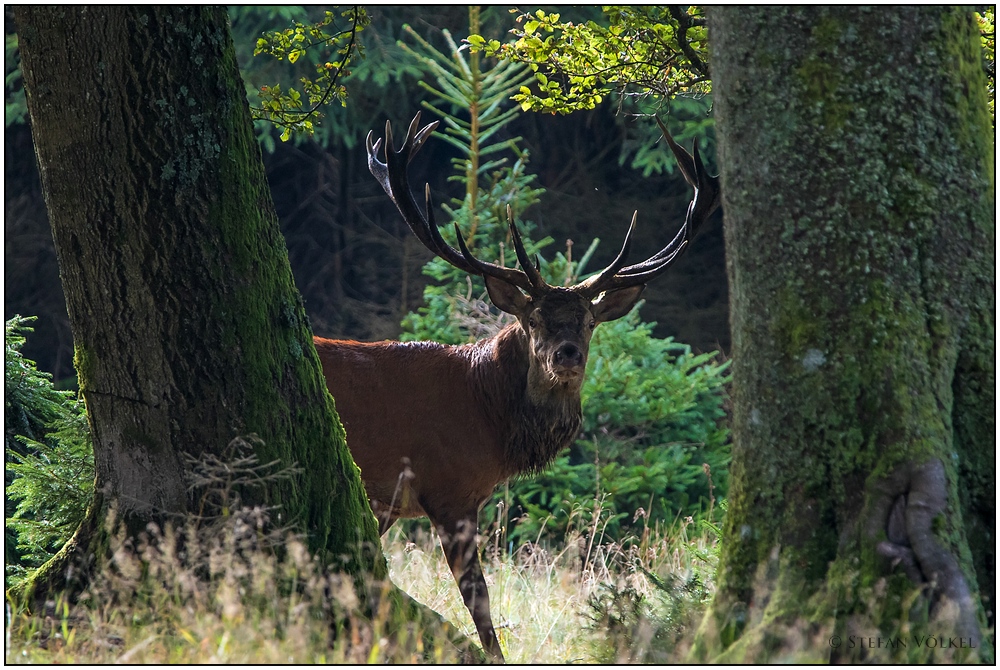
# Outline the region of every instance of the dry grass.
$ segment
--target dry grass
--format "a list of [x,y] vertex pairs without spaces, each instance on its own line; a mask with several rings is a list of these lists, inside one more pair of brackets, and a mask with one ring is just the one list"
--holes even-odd
[[[252,517],[235,518],[225,531],[207,536],[190,526],[178,532],[150,529],[149,537],[133,546],[119,534],[112,542],[113,559],[76,605],[61,600],[50,602],[44,611],[31,615],[6,608],[7,663],[81,664],[140,663],[322,663],[426,662],[417,634],[402,641],[383,635],[381,625],[360,619],[351,607],[356,601],[351,585],[318,569],[298,540],[288,539],[282,560],[255,545]],[[483,567],[490,590],[493,617],[509,663],[592,662],[609,658],[609,629],[594,623],[594,609],[587,603],[610,584],[652,597],[657,590],[647,574],[676,576],[681,582],[710,573],[714,534],[707,532],[688,533],[694,526],[684,521],[666,533],[627,548],[612,544],[592,546],[572,541],[556,552],[532,543],[509,555],[487,548]],[[438,612],[475,640],[476,632],[434,535],[417,532],[412,543],[396,528],[383,541],[393,581],[412,596]],[[448,663],[458,659],[439,649],[431,661]],[[644,660],[617,652],[610,657],[615,660]]]
[[[684,584],[714,573],[715,534],[703,529],[692,533],[692,523],[688,518],[669,531],[626,548],[614,543],[590,546],[577,535],[558,551],[547,550],[540,544],[524,544],[513,555],[484,551],[483,569],[491,597],[491,612],[505,656],[510,663],[586,663],[602,660],[608,649],[608,630],[595,623],[596,612],[589,603],[611,585],[619,590],[631,588],[638,594],[655,601],[658,594],[656,575]],[[416,599],[435,610],[475,640],[476,630],[434,536],[418,531],[410,543],[402,531],[394,527],[382,542],[393,582]],[[712,593],[712,584],[708,582],[701,601]],[[635,658],[615,658],[615,660],[642,660]]]

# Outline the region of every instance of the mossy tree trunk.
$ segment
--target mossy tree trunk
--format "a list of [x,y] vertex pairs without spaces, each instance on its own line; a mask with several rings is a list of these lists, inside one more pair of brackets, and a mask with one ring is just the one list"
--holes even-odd
[[723,186],[734,359],[732,483],[715,601],[699,632],[694,658],[736,661],[801,660],[900,661],[992,658],[992,642],[980,632],[993,623],[995,579],[994,148],[981,65],[979,37],[970,10],[935,7],[803,7],[713,8],[709,16],[715,101]]
[[[279,506],[280,522],[306,533],[311,549],[329,562],[342,561],[349,572],[387,576],[376,527],[320,369],[303,303],[295,286],[267,185],[224,9],[168,7],[22,7],[15,10],[27,99],[39,167],[76,346],[76,365],[92,428],[100,502],[113,503],[132,529],[188,511],[190,502],[182,474],[182,454],[222,453],[234,437],[256,435],[263,441],[254,448],[261,463],[297,464],[303,471],[294,481],[274,484],[250,503]],[[90,521],[100,523],[101,505]]]

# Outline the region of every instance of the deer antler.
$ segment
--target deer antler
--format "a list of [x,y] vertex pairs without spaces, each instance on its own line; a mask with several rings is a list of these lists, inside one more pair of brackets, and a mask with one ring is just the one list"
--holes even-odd
[[595,297],[602,292],[611,289],[618,289],[647,283],[670,267],[686,249],[690,240],[704,222],[721,203],[721,192],[718,178],[707,174],[695,141],[692,155],[675,142],[663,123],[657,118],[657,122],[678,163],[681,172],[685,179],[695,190],[693,198],[689,204],[685,220],[679,231],[665,247],[643,262],[623,267],[630,245],[630,240],[636,221],[635,213],[620,254],[610,265],[599,273],[579,283],[572,288],[590,297]]
[[[407,171],[409,163],[438,125],[436,121],[418,129],[420,117],[419,111],[412,120],[401,148],[397,152],[393,141],[390,122],[385,122],[385,163],[381,162],[377,155],[382,146],[383,138],[374,141],[370,131],[366,139],[369,169],[395,204],[412,232],[431,251],[458,269],[473,274],[489,275],[507,282],[533,295],[544,294],[553,288],[543,280],[537,267],[531,263],[513,219],[511,208],[507,206],[508,226],[522,271],[475,259],[466,245],[456,224],[455,228],[459,249],[450,246],[442,237],[435,222],[429,185],[425,185],[425,205],[423,213],[413,198],[409,185]],[[691,155],[673,140],[663,123],[656,119],[685,179],[695,189],[683,225],[674,237],[663,249],[644,261],[625,267],[637,216],[635,212],[620,252],[611,264],[597,274],[569,288],[593,299],[602,292],[645,284],[668,269],[686,249],[690,240],[697,230],[721,203],[719,179],[707,174],[696,141]]]
[[456,250],[443,239],[434,220],[432,203],[429,185],[425,185],[425,209],[421,212],[410,191],[407,170],[410,161],[438,125],[435,121],[418,130],[420,115],[419,111],[412,120],[402,146],[399,150],[395,150],[390,123],[386,121],[385,134],[385,163],[381,162],[377,155],[382,145],[383,138],[373,142],[373,133],[369,132],[366,140],[369,169],[396,205],[405,222],[414,234],[428,249],[458,269],[473,274],[489,275],[510,283],[533,295],[546,292],[551,288],[541,277],[536,268],[532,267],[508,206],[508,219],[515,250],[524,272],[476,259],[467,248],[456,224],[456,235],[460,250]]

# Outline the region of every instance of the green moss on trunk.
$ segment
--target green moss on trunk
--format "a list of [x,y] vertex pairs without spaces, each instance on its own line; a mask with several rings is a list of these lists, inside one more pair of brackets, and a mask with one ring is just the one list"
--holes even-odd
[[[921,625],[913,581],[894,571],[885,553],[912,542],[917,579],[941,561],[955,567],[939,580],[976,593],[978,572],[993,570],[983,553],[969,553],[970,510],[981,520],[994,518],[983,496],[964,502],[958,494],[981,459],[993,461],[994,443],[981,408],[993,405],[992,368],[993,250],[992,145],[973,23],[968,11],[946,8],[742,8],[713,10],[710,23],[723,186],[734,358],[732,482],[716,601],[703,627],[694,655],[701,660],[723,653],[726,660],[917,660],[902,650],[832,648],[828,636],[845,632],[887,637],[905,630],[976,637],[975,655],[988,660],[993,654],[974,621],[985,611],[969,599],[954,618],[933,604]],[[890,512],[899,496],[921,496],[943,508],[931,518],[903,506],[923,531],[893,528]],[[965,365],[977,381],[963,382]]]
[[260,437],[259,460],[299,466],[303,473],[292,483],[280,482],[247,503],[275,505],[281,525],[292,525],[307,535],[311,550],[357,574],[387,575],[375,523],[324,382],[302,301],[294,284],[260,158],[223,8],[139,7],[18,7],[17,20],[29,111],[76,347],[81,386],[93,428],[98,485],[136,525],[186,510],[188,496],[182,474],[182,453],[222,452],[234,437],[255,434]]

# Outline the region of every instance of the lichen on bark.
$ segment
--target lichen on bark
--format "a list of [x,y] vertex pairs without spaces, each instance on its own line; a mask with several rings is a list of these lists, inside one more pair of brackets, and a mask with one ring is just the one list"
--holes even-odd
[[[732,481],[716,598],[695,645],[695,658],[740,660],[918,659],[898,650],[835,650],[821,638],[869,626],[865,634],[890,636],[904,628],[971,638],[981,659],[992,658],[990,644],[979,636],[984,617],[976,575],[993,570],[984,553],[970,552],[966,530],[994,517],[984,496],[958,494],[969,483],[967,464],[992,459],[995,446],[980,408],[993,402],[991,362],[993,291],[993,179],[991,134],[972,18],[967,10],[830,7],[714,9],[709,15],[731,302],[734,365]],[[887,534],[890,513],[901,495],[902,530],[894,545]],[[912,552],[913,571],[896,555],[886,542]],[[963,364],[976,370],[967,384]],[[962,602],[951,614],[945,601]],[[925,618],[913,618],[923,602]]]
[[235,436],[257,434],[260,462],[296,463],[303,471],[294,483],[276,482],[259,498],[249,491],[245,502],[275,505],[283,523],[305,533],[312,551],[350,571],[387,576],[375,524],[324,382],[301,298],[295,288],[253,132],[243,84],[237,68],[225,8],[136,7],[23,7],[16,12],[29,113],[76,346],[81,386],[93,428],[98,487],[134,527],[187,510],[182,453],[222,452]]

